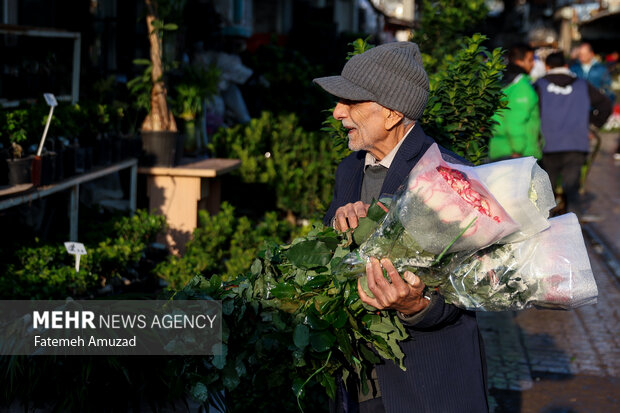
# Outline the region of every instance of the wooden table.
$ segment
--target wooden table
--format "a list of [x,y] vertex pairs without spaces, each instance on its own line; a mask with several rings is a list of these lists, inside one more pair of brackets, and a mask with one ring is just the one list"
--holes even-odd
[[240,167],[241,161],[236,159],[211,158],[184,164],[173,167],[138,167],[138,173],[147,175],[147,195],[149,199],[149,210],[164,215],[168,224],[168,228],[164,241],[173,253],[179,255],[184,253],[185,247],[198,223],[198,208],[204,208],[213,214],[219,212],[221,193],[221,183],[218,177]]

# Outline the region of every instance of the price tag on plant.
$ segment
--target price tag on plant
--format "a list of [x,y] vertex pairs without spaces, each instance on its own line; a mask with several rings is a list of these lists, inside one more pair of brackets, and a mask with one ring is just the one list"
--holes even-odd
[[75,255],[75,268],[76,272],[79,272],[80,257],[87,254],[85,247],[83,243],[73,242],[65,242],[64,244],[66,249],[69,254]]
[[44,93],[44,98],[49,107],[50,106],[54,107],[58,105],[57,101],[54,94],[50,93]]

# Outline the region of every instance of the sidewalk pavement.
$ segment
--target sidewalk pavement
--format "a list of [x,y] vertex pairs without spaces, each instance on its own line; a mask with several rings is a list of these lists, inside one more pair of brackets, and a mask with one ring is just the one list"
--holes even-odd
[[588,204],[586,213],[600,215],[601,221],[582,225],[592,267],[599,291],[598,303],[569,311],[531,309],[518,312],[478,313],[478,319],[485,342],[489,372],[490,409],[492,413],[548,413],[605,412],[620,411],[620,276],[618,265],[620,253],[620,162],[612,159],[617,145],[616,134],[603,134],[601,148],[586,182]]

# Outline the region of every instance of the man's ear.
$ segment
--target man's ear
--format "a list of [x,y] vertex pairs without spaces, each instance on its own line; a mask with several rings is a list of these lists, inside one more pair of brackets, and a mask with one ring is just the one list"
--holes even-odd
[[384,122],[384,126],[386,130],[390,130],[395,126],[404,118],[403,114],[397,111],[385,108],[383,109],[387,112],[385,112]]

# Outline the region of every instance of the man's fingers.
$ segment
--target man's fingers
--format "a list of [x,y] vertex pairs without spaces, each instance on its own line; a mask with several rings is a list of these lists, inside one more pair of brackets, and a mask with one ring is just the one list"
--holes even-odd
[[362,301],[363,302],[374,307],[378,309],[383,309],[384,307],[375,299],[367,295],[361,286],[361,281],[358,279],[357,287],[359,296]]
[[366,217],[367,213],[368,207],[360,201],[353,204],[353,207],[356,214],[358,218]]
[[413,273],[409,271],[405,271],[403,274],[403,278],[409,285],[413,286],[416,281],[417,281],[416,278],[417,278]]
[[424,289],[425,285],[424,284],[418,276],[409,271],[405,271],[403,275],[403,277],[407,283],[413,287],[414,289],[419,290]]
[[347,204],[337,209],[335,215],[335,228],[341,231],[345,231],[350,228],[355,229],[359,224],[359,218],[366,217],[369,206],[360,201]]
[[375,258],[370,258],[370,260],[367,264],[367,281],[369,290],[373,293],[378,303],[385,307],[387,306],[388,299],[387,299],[390,294],[390,290],[391,286],[383,275],[383,270],[379,261]]
[[386,271],[392,281],[392,285],[399,288],[405,285],[401,278],[398,272],[392,264],[391,260],[385,258],[381,260],[381,264]]
[[336,213],[336,229],[345,232],[348,228],[347,220],[346,216],[343,211]]
[[347,216],[349,227],[350,228],[355,229],[353,228],[357,228],[358,224],[358,219],[354,211],[347,215]]

